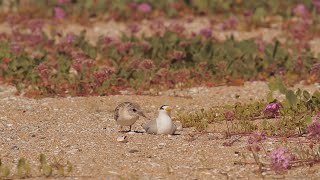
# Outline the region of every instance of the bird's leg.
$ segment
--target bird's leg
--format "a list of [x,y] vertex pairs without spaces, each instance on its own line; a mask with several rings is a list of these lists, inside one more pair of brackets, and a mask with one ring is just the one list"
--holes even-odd
[[130,130],[125,130],[127,129],[122,127],[124,126],[120,126],[120,130],[117,132],[126,133],[127,133],[131,131],[131,127],[130,125]]

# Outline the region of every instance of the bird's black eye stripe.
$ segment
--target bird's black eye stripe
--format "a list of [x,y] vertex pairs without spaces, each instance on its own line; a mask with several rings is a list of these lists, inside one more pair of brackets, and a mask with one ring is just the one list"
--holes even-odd
[[162,105],[160,108],[160,110],[164,110],[164,107],[168,105]]
[[138,111],[136,109],[132,109],[134,113],[135,112]]

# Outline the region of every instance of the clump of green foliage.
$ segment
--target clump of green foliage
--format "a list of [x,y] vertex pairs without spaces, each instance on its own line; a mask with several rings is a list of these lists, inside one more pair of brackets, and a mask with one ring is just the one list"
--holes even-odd
[[18,160],[17,169],[17,177],[20,178],[27,178],[31,177],[31,169],[30,165],[26,159],[25,158],[21,158]]
[[295,91],[287,89],[279,78],[272,80],[269,84],[270,90],[278,90],[286,96],[286,99],[281,103],[282,107],[280,111],[280,115],[279,120],[272,129],[274,130],[273,133],[281,134],[283,135],[287,134],[289,135],[295,133],[301,134],[305,133],[306,127],[311,123],[312,117],[317,114],[320,110],[320,91],[315,91],[312,95],[307,91],[299,89]]
[[[255,164],[259,167],[257,172],[261,173],[272,170],[278,173],[283,173],[287,170],[292,168],[304,166],[311,166],[320,162],[320,146],[317,145],[320,137],[320,91],[315,91],[312,95],[307,91],[299,89],[294,91],[286,87],[280,78],[272,78],[269,83],[270,92],[265,100],[248,103],[237,103],[234,105],[217,108],[213,108],[206,110],[203,109],[188,113],[182,111],[177,114],[177,120],[181,121],[184,127],[194,127],[200,131],[205,131],[210,123],[217,123],[226,122],[224,130],[225,137],[231,138],[222,145],[230,146],[235,142],[233,139],[237,138],[248,137],[247,151],[239,153],[243,159],[235,164]],[[284,147],[280,146],[269,152],[263,143],[268,138],[278,138],[283,139]],[[274,99],[272,95],[274,91],[278,91],[284,95],[285,99],[281,101]],[[221,126],[219,126],[219,130],[215,128],[214,132],[221,133]],[[306,139],[296,139],[293,137],[301,137],[304,135]]]
[[1,159],[0,160],[0,178],[3,179],[7,178],[10,174],[10,170],[7,166],[3,165]]
[[[307,126],[311,123],[312,117],[320,111],[320,92],[317,91],[312,94],[306,91],[298,90],[294,91],[287,89],[279,78],[275,78],[270,81],[269,86],[271,90],[267,99],[252,103],[237,103],[232,106],[228,106],[221,108],[214,108],[207,110],[201,110],[191,113],[179,112],[177,115],[177,119],[181,121],[184,127],[195,127],[199,130],[205,130],[208,126],[209,123],[226,121],[227,125],[226,134],[245,134],[252,133],[256,131],[261,131],[266,133],[271,136],[293,136],[305,134]],[[277,89],[287,97],[279,103],[272,96],[272,92]],[[276,106],[277,109],[271,114],[267,112],[268,103]]]
[[[292,169],[299,167],[308,166],[310,167],[316,164],[320,164],[320,147],[316,141],[305,142],[303,143],[299,142],[295,142],[295,144],[291,146],[288,142],[284,142],[284,145],[279,147],[274,148],[271,152],[267,151],[265,146],[262,141],[266,140],[265,139],[249,144],[246,149],[250,152],[245,152],[239,153],[242,159],[240,161],[236,161],[235,164],[245,165],[250,164],[255,164],[258,166],[258,170],[255,172],[261,173],[262,177],[267,175],[262,175],[262,173],[270,170],[274,171],[278,174],[284,174],[287,170]],[[252,156],[253,158],[253,163],[252,160]]]
[[18,161],[16,168],[16,173],[12,175],[10,172],[10,169],[2,164],[1,159],[0,162],[0,178],[6,179],[9,178],[9,179],[14,178],[22,178],[20,179],[35,177],[63,177],[69,174],[73,171],[73,166],[68,160],[66,163],[62,163],[55,158],[53,163],[48,163],[46,156],[44,154],[40,154],[39,159],[39,167],[38,169],[40,174],[37,174],[35,169],[32,169],[32,168],[26,158],[20,158]]
[[53,171],[52,167],[48,164],[46,157],[44,154],[40,154],[39,161],[40,161],[40,165],[39,169],[41,174],[44,176],[48,177],[52,175]]
[[192,112],[188,113],[178,112],[177,115],[177,119],[182,123],[184,127],[188,128],[189,127],[194,127],[198,130],[201,131],[207,128],[208,126],[208,122],[213,120],[214,118],[215,120],[215,115],[209,111],[206,111],[203,109],[202,108],[200,112]]
[[[0,46],[0,74],[2,81],[14,84],[19,91],[26,91],[30,96],[67,95],[96,95],[115,94],[124,89],[132,89],[139,92],[152,88],[159,89],[181,87],[185,87],[233,82],[235,80],[243,80],[264,79],[283,72],[282,69],[286,69],[285,77],[295,80],[306,79],[310,74],[309,69],[316,64],[316,60],[310,52],[289,52],[280,46],[279,42],[267,45],[263,51],[258,49],[254,39],[240,41],[236,41],[232,37],[222,43],[210,38],[206,38],[200,35],[193,37],[186,37],[182,34],[167,29],[162,36],[140,37],[123,35],[122,39],[115,39],[108,37],[103,37],[95,46],[89,43],[83,31],[80,35],[69,34],[63,37],[52,33],[52,39],[46,36],[39,26],[38,33],[31,34],[17,31],[12,35],[4,36]],[[29,29],[34,27],[18,25],[16,26],[22,29]],[[298,62],[301,56],[305,59],[301,67]],[[13,43],[11,41],[15,36],[20,38]]]
[[40,164],[39,169],[41,176],[49,177],[56,176],[62,177],[65,176],[69,174],[73,171],[73,166],[70,161],[68,161],[65,163],[63,163],[60,161],[55,157],[53,163],[48,163],[46,156],[44,154],[40,154],[39,159]]

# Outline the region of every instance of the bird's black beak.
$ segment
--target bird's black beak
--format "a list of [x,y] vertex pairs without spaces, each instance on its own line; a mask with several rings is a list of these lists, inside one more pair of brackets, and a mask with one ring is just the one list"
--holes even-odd
[[143,112],[138,112],[139,115],[143,117],[147,118]]

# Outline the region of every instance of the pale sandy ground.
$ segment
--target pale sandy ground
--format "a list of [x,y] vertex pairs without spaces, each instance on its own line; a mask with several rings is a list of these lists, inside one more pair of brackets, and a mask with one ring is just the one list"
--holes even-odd
[[[139,103],[149,117],[156,117],[158,107],[163,104],[168,104],[175,108],[173,112],[180,110],[191,110],[234,103],[235,101],[247,102],[265,97],[268,90],[266,83],[262,82],[248,82],[242,87],[229,87],[195,88],[183,91],[179,95],[188,95],[188,98],[170,96],[172,91],[165,93],[161,96],[135,96],[122,95],[102,97],[82,97],[31,99],[13,95],[14,89],[6,86],[1,86],[0,101],[0,115],[1,125],[0,148],[2,163],[7,165],[14,171],[18,158],[25,157],[29,160],[33,168],[33,176],[38,175],[38,157],[40,153],[46,154],[49,158],[56,157],[70,161],[74,166],[74,170],[69,178],[74,179],[136,179],[252,179],[272,179],[276,178],[297,179],[316,179],[320,178],[319,166],[295,168],[282,175],[276,175],[271,171],[261,174],[255,173],[257,165],[234,165],[234,162],[243,159],[234,152],[248,152],[245,148],[247,139],[243,138],[230,147],[225,147],[221,144],[226,141],[221,135],[204,133],[196,135],[192,139],[190,135],[194,133],[193,128],[185,128],[177,135],[169,137],[165,136],[148,135],[143,133],[128,134],[128,143],[117,142],[117,137],[124,134],[118,132],[118,128],[113,119],[113,110],[118,103],[127,100]],[[272,150],[279,142],[270,139],[264,143],[268,150]],[[135,125],[135,129],[141,130],[140,125],[147,120],[141,118]],[[309,91],[317,90],[317,86],[305,86]],[[252,156],[248,155],[248,159],[253,162]],[[235,95],[241,95],[237,100]]]

